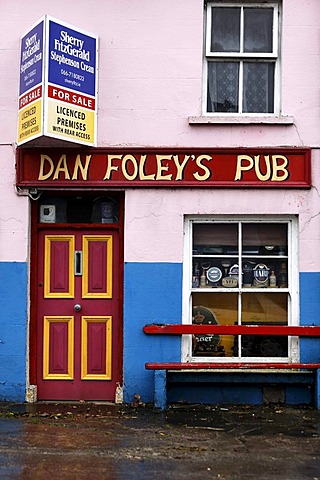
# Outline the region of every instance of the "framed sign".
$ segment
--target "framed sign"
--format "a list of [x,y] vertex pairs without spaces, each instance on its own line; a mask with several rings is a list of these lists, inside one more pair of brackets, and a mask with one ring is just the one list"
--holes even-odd
[[239,187],[311,188],[311,170],[310,149],[278,149],[272,148],[256,149],[212,149],[186,148],[176,149],[172,148],[156,149],[113,148],[103,149],[60,149],[39,148],[35,149],[17,149],[17,185],[41,187],[148,187]]

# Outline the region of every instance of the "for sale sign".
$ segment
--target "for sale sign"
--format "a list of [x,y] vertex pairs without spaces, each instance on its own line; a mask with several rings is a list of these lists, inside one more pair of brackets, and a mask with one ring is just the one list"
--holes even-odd
[[18,144],[24,143],[40,136],[43,134],[43,77],[44,73],[43,69],[44,63],[44,20],[41,20],[24,35],[21,40],[20,57],[20,72],[19,95],[18,135]]
[[[20,79],[18,145],[42,135],[91,146],[96,145],[97,97],[97,74],[98,40],[96,36],[57,20],[46,16],[21,39],[21,66],[20,71],[26,72]],[[38,62],[37,69],[33,66]],[[41,75],[39,74],[41,61]]]
[[97,71],[97,37],[58,21],[49,18],[47,23],[48,29],[48,67],[46,72],[48,77],[48,84],[45,113],[45,135],[88,145],[95,145],[96,141]]

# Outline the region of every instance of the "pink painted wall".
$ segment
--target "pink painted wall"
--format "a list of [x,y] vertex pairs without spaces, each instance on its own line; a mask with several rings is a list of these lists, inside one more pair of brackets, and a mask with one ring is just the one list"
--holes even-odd
[[26,261],[28,257],[28,228],[29,202],[27,197],[17,197],[14,188],[14,144],[16,137],[19,61],[19,39],[44,13],[99,35],[100,41],[98,146],[176,146],[215,147],[252,146],[305,146],[313,148],[312,155],[313,187],[310,191],[260,190],[127,190],[126,197],[125,261],[153,261],[182,262],[182,235],[183,213],[207,213],[298,214],[300,218],[300,270],[305,271],[320,271],[320,255],[309,253],[318,251],[320,231],[319,215],[320,109],[320,34],[320,0],[309,0],[302,6],[299,0],[283,0],[282,75],[282,113],[294,117],[294,125],[211,125],[193,126],[188,124],[188,117],[201,114],[203,19],[203,0],[117,0],[65,1],[33,0],[27,4],[22,1],[2,0],[0,22],[0,147],[2,167],[0,198],[0,261]]

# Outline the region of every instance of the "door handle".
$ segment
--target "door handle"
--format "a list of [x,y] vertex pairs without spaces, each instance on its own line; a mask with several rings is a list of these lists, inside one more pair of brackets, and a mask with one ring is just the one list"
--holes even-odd
[[77,312],[80,312],[82,308],[83,307],[79,304],[75,304],[74,306],[74,310]]

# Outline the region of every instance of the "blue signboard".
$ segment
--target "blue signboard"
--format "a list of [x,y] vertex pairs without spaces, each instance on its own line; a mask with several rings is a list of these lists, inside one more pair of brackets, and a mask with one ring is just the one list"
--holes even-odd
[[45,15],[21,38],[18,136],[17,141],[18,145],[25,143],[42,135],[86,145],[95,146],[97,141],[97,93],[98,37],[94,35],[53,18]]
[[20,96],[42,82],[43,72],[43,59],[44,31],[44,22],[43,20],[29,31],[21,40],[20,65],[20,79],[19,96]]
[[97,38],[86,34],[70,27],[56,22],[49,19],[49,52],[48,75],[48,82],[65,88],[93,96],[96,96],[96,72]]

